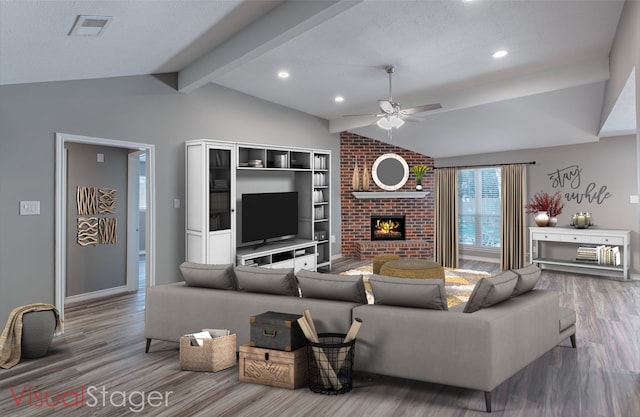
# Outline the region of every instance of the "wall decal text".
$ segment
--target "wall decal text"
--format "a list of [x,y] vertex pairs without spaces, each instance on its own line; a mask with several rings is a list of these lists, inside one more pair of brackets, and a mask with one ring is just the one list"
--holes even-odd
[[599,187],[595,182],[591,182],[582,188],[581,177],[583,169],[578,165],[572,165],[567,167],[555,170],[554,172],[547,174],[553,188],[563,188],[568,187],[572,190],[564,193],[564,197],[569,201],[575,201],[580,204],[584,202],[602,204],[606,199],[610,198],[614,195],[607,191],[607,186],[603,185]]

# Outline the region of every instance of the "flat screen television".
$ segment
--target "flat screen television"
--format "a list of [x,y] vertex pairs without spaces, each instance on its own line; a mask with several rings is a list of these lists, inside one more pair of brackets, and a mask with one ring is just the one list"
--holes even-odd
[[268,239],[272,239],[292,235],[297,235],[298,231],[298,192],[274,192],[272,193],[254,193],[242,194],[242,239],[243,243],[258,241],[264,242]]

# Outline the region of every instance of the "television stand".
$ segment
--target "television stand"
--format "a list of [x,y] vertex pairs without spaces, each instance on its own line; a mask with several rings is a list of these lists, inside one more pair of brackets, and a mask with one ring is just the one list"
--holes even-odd
[[238,247],[236,251],[236,264],[246,266],[255,266],[271,268],[293,268],[296,272],[302,269],[316,271],[316,264],[317,242],[313,240],[297,239],[289,239],[287,240],[272,242],[264,242],[256,247]]

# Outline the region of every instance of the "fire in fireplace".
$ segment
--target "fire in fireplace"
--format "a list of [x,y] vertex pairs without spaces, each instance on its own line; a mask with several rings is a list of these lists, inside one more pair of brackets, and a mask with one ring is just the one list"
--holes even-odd
[[405,216],[371,216],[371,240],[405,240]]

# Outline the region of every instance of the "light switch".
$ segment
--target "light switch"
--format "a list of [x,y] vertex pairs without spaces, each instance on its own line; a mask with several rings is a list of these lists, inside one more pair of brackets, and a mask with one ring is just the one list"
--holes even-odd
[[630,195],[630,203],[633,204],[638,204],[639,202],[639,196],[637,195]]
[[28,215],[39,215],[40,213],[40,201],[20,201],[20,214],[21,216]]
[[181,205],[181,203],[180,199],[174,199],[174,207],[175,209],[179,209]]

